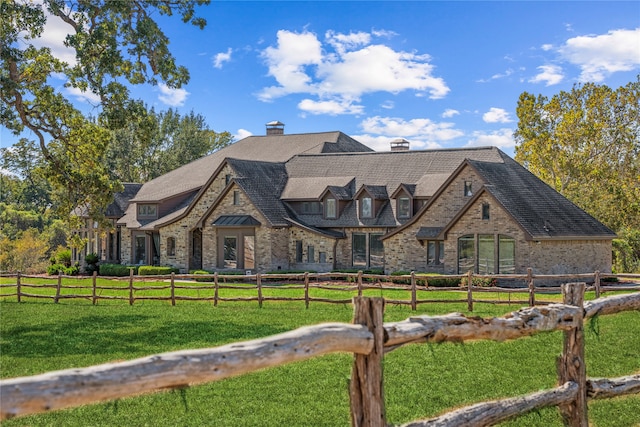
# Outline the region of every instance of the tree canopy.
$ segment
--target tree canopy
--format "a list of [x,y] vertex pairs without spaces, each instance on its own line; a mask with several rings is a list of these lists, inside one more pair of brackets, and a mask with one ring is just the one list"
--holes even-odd
[[[112,131],[123,128],[139,109],[139,102],[130,99],[128,85],[165,83],[169,88],[178,88],[189,81],[188,69],[177,64],[168,47],[169,40],[151,16],[156,15],[179,15],[182,21],[203,28],[207,22],[194,14],[196,6],[208,4],[210,0],[135,0],[121,1],[99,0],[45,0],[38,2],[23,0],[0,1],[1,28],[0,71],[0,123],[18,135],[27,129],[33,136],[44,163],[42,174],[49,182],[60,209],[67,214],[76,206],[83,205],[98,219],[120,185],[108,168],[105,155],[112,140]],[[67,62],[55,57],[48,47],[38,47],[34,42],[43,32],[48,15],[59,18],[68,25],[69,33],[64,44],[75,51],[75,60]],[[64,78],[64,87],[95,95],[100,101],[98,117],[94,119],[84,116],[59,87],[60,77]]]
[[640,229],[640,78],[636,81],[614,90],[604,85],[589,83],[574,86],[570,92],[563,91],[549,99],[543,96],[524,93],[519,98],[517,109],[519,121],[516,133],[516,159],[551,186],[615,231],[627,228]]
[[570,92],[561,92],[550,99],[540,95],[536,96],[525,92],[519,98],[517,109],[519,121],[516,133],[516,159],[531,171],[569,199],[616,232],[620,238],[614,241],[614,265],[622,271],[640,271],[640,190],[640,75],[637,80],[615,90],[603,85],[589,83],[574,86]]

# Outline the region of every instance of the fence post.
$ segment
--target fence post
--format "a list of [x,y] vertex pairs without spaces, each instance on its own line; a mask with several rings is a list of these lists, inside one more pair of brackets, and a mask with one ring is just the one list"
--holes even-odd
[[56,290],[56,293],[54,299],[54,303],[58,303],[60,296],[61,290],[62,274],[59,270],[58,274]]
[[566,426],[577,427],[588,427],[587,403],[586,370],[584,351],[583,301],[584,297],[585,283],[562,284],[563,298],[564,304],[580,307],[576,321],[576,328],[564,332],[563,353],[558,359],[558,369],[559,383],[563,384],[570,381],[578,384],[578,393],[575,400],[567,404],[559,405],[559,409]]
[[97,278],[97,271],[94,271],[92,275],[92,305],[95,305],[97,300],[96,290]]
[[257,285],[258,297],[259,307],[262,308],[263,303],[263,299],[262,290],[260,273],[256,273],[256,279]]
[[358,296],[361,297],[362,295],[362,290],[363,282],[362,277],[363,273],[360,269],[357,274],[357,280]]
[[219,288],[218,277],[218,271],[214,272],[214,306],[216,306],[217,308],[218,302],[218,292]]
[[535,304],[535,290],[532,271],[532,268],[528,268],[527,271],[527,281],[529,296],[529,306],[534,308]]
[[417,301],[416,288],[416,282],[415,273],[413,270],[411,273],[411,307],[414,312],[417,308],[417,306],[416,299]]
[[171,298],[171,302],[172,306],[175,306],[176,302],[175,297],[175,273],[171,271],[170,288]]
[[16,287],[17,294],[17,302],[20,303],[21,301],[21,274],[19,271],[17,274],[17,284],[16,282],[17,288]]
[[129,304],[132,305],[133,305],[134,301],[133,290],[133,277],[134,273],[133,268],[130,268],[129,285]]
[[468,307],[468,311],[471,312],[473,311],[473,304],[472,285],[473,283],[472,278],[473,274],[472,270],[469,270],[467,274],[467,282],[468,290],[467,297]]
[[305,297],[305,306],[307,310],[309,307],[309,273],[307,272],[305,272],[304,277]]
[[594,283],[595,289],[595,298],[599,298],[601,293],[601,284],[600,271],[597,270],[595,273],[595,279]]
[[354,315],[353,323],[367,326],[374,336],[374,347],[369,355],[355,354],[349,388],[351,412],[351,426],[356,427],[386,427],[383,384],[384,326],[383,322],[384,298],[353,297]]

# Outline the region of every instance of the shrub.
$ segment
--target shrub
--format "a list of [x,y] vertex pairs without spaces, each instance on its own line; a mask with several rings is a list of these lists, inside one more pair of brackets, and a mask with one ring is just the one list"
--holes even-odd
[[143,275],[147,276],[154,275],[167,275],[172,273],[179,273],[179,269],[174,267],[166,266],[140,266],[138,270],[138,274],[142,276]]
[[130,270],[133,269],[135,274],[139,273],[138,272],[138,266],[133,266],[118,264],[110,264],[99,264],[99,274],[103,276],[119,276],[117,277],[126,276],[130,276]]
[[47,267],[47,273],[50,275],[56,275],[59,273],[67,274],[65,272],[66,267],[65,266],[61,264],[55,263],[56,264],[52,264]]
[[85,256],[85,264],[86,262],[85,271],[88,273],[92,273],[99,270],[98,264],[99,260],[99,259],[98,255],[94,253],[90,253]]
[[72,259],[71,254],[71,250],[67,248],[61,247],[59,247],[54,254],[53,259],[55,259],[56,263],[61,264],[63,264],[66,268],[71,267],[71,263]]
[[[189,271],[189,274],[196,275],[207,275],[212,274],[211,272],[204,270],[193,270]],[[212,282],[215,280],[212,278],[203,278],[201,279],[195,279],[197,283],[198,282]]]
[[63,273],[66,275],[70,276],[74,276],[79,274],[80,267],[78,263],[74,264],[76,265],[70,266],[65,268]]

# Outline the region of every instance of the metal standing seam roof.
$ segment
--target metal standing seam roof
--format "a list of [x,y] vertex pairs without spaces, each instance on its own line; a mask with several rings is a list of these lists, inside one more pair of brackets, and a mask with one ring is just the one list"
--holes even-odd
[[249,226],[258,226],[262,224],[250,215],[222,215],[212,222],[212,225],[220,227]]

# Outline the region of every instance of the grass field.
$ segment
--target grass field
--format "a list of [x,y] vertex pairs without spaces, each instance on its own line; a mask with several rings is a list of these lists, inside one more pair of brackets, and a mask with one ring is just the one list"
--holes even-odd
[[[94,307],[88,300],[62,300],[57,305],[48,300],[32,300],[18,304],[13,297],[0,301],[0,370],[3,378],[36,374],[52,370],[130,359],[173,350],[208,347],[281,333],[305,325],[332,321],[351,322],[352,310],[349,305],[314,303],[306,310],[303,302],[266,302],[261,309],[253,302],[223,302],[217,308],[206,302],[180,302],[173,308],[168,302],[138,301],[132,307],[122,301],[101,301]],[[349,426],[348,380],[352,361],[351,354],[336,354],[178,391],[163,392],[68,410],[5,421],[3,426],[327,426]],[[555,360],[561,351],[562,334],[558,332],[502,343],[480,341],[464,344],[410,345],[385,355],[384,374],[387,420],[394,425],[436,415],[451,408],[485,400],[524,394],[555,386],[556,381]],[[588,377],[614,377],[638,372],[640,368],[640,312],[629,312],[611,316],[603,316],[586,327],[586,352]],[[590,402],[590,422],[595,426],[632,426],[640,424],[640,396]],[[407,306],[387,305],[384,321],[399,321],[416,314],[442,314],[454,311],[466,312],[466,303],[421,304],[416,313]],[[511,426],[562,426],[557,409],[546,409],[505,424]],[[491,318],[515,310],[519,307],[476,303],[473,315]],[[464,298],[464,294],[435,292],[428,298]],[[377,297],[381,291],[369,291]]]

